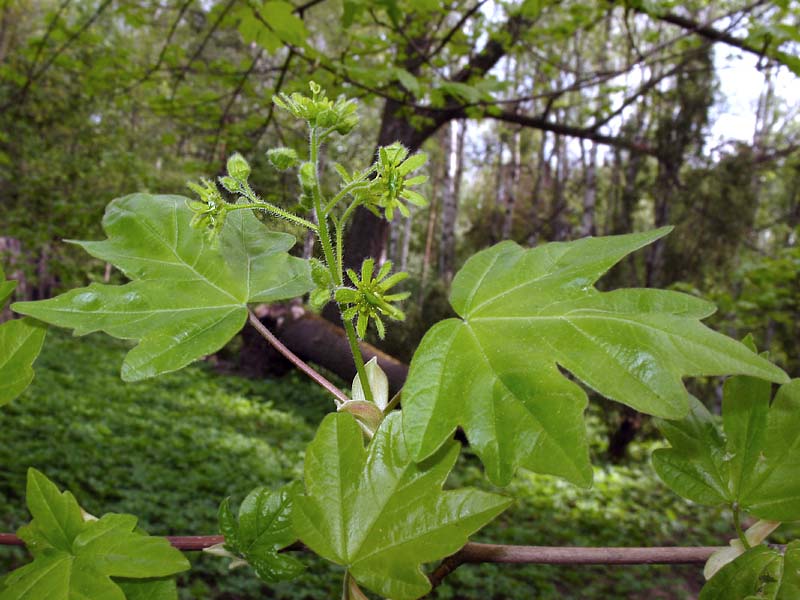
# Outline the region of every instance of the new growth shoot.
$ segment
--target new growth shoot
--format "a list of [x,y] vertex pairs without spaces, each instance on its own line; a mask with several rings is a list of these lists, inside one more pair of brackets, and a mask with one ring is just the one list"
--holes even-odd
[[[307,160],[303,160],[296,150],[284,147],[267,150],[268,161],[278,170],[297,169],[300,190],[296,212],[291,212],[263,199],[254,192],[248,181],[252,168],[238,152],[228,159],[226,175],[219,178],[218,183],[206,179],[188,185],[200,198],[187,203],[195,214],[193,226],[204,229],[213,243],[221,229],[228,212],[245,209],[261,210],[273,216],[288,220],[313,232],[319,241],[323,256],[311,260],[311,270],[316,289],[311,292],[309,302],[313,309],[320,310],[331,301],[335,301],[340,311],[364,396],[371,402],[375,402],[357,339],[363,339],[371,323],[382,340],[387,327],[382,319],[403,320],[406,316],[396,304],[408,297],[408,292],[388,292],[409,275],[404,272],[391,273],[393,264],[388,261],[377,267],[373,258],[366,259],[360,268],[360,277],[354,270],[344,268],[343,239],[346,227],[358,207],[362,206],[391,222],[397,212],[407,218],[410,214],[408,204],[421,207],[427,204],[423,196],[411,188],[426,182],[427,176],[413,174],[428,161],[424,153],[409,155],[409,151],[399,143],[379,148],[375,162],[364,170],[349,170],[340,164],[332,164],[340,180],[339,189],[328,195],[320,184],[320,154],[326,141],[334,135],[348,135],[358,123],[355,101],[342,97],[330,100],[318,84],[310,82],[310,95],[296,93],[273,96],[274,104],[305,123],[309,131]],[[225,201],[217,184],[236,198],[234,202]]]

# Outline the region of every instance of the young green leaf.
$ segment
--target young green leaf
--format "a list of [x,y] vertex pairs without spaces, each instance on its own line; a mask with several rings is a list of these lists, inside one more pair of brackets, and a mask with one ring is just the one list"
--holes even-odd
[[638,288],[599,293],[592,285],[621,258],[667,234],[668,228],[650,232],[549,244],[526,250],[512,242],[504,242],[472,256],[454,279],[449,301],[462,319],[448,319],[434,326],[425,336],[413,358],[403,397],[404,431],[412,455],[417,461],[432,455],[459,425],[463,426],[473,448],[485,464],[490,480],[506,485],[518,467],[561,476],[584,486],[592,481],[582,414],[588,401],[583,390],[559,371],[560,366],[600,394],[646,413],[669,418],[685,417],[689,403],[681,377],[742,372],[780,382],[788,380],[782,371],[741,344],[705,327],[699,321],[713,312],[714,306],[697,298],[675,292]]
[[276,492],[264,487],[255,488],[241,504],[237,520],[230,509],[228,498],[220,506],[220,528],[225,538],[224,549],[238,560],[243,560],[253,567],[258,577],[265,581],[271,582],[292,579],[298,576],[304,569],[304,565],[292,556],[278,551],[295,542],[297,538],[291,526],[292,498],[296,491],[297,484],[288,484]]
[[148,584],[137,588],[138,597],[177,600],[175,585],[157,583],[151,579],[170,576],[189,568],[189,562],[163,538],[148,536],[136,528],[137,518],[130,515],[107,514],[98,520],[84,521],[80,507],[69,492],[62,493],[38,471],[30,469],[28,475],[27,502],[33,518],[30,524],[20,529],[19,534],[34,555],[34,562],[14,571],[5,578],[0,600],[37,600],[43,598],[50,600],[126,600],[126,594],[112,577],[146,579]]
[[780,387],[774,400],[770,406],[770,383],[749,377],[734,377],[725,382],[723,397],[723,418],[724,436],[717,428],[710,413],[699,401],[693,399],[691,415],[680,421],[659,421],[658,425],[671,444],[670,448],[656,450],[653,455],[653,464],[660,478],[677,493],[698,503],[711,505],[736,503],[742,510],[762,519],[777,521],[791,521],[800,519],[800,438],[796,435],[800,427],[800,378]]
[[[28,387],[34,376],[32,365],[39,354],[46,334],[46,327],[32,319],[27,318],[9,321],[0,325],[0,407],[18,396]],[[6,281],[2,268],[0,266],[0,310],[4,306],[6,301],[16,287],[16,281]]]
[[700,600],[728,600],[736,598],[746,598],[750,600],[795,600],[800,592],[800,542],[795,541],[788,545],[784,555],[766,546],[756,546],[719,571],[704,587],[699,597]]
[[115,579],[115,583],[120,587],[125,595],[126,600],[175,600],[177,597],[177,584],[173,577],[167,578],[159,578],[139,580]]
[[76,242],[92,255],[115,265],[134,281],[120,286],[93,284],[44,301],[15,303],[14,309],[52,324],[73,329],[79,335],[101,330],[115,337],[138,340],[139,344],[126,355],[122,370],[122,379],[134,381],[179,369],[203,356],[217,351],[239,331],[246,320],[248,303],[267,302],[299,296],[312,288],[307,262],[290,256],[287,252],[295,242],[293,236],[268,231],[249,210],[236,210],[227,215],[218,244],[211,244],[203,233],[190,226],[193,214],[183,197],[136,194],[115,200],[107,208],[103,224],[109,240],[94,242]]
[[507,498],[476,490],[441,491],[441,487],[454,464],[458,454],[458,444],[451,440],[434,456],[424,463],[416,463],[411,459],[402,435],[399,413],[392,413],[384,420],[368,448],[364,448],[361,430],[353,417],[345,413],[327,415],[307,450],[305,464],[305,495],[296,496],[292,520],[295,532],[310,548],[328,560],[345,566],[354,579],[377,593],[400,600],[420,597],[430,590],[430,583],[420,569],[420,564],[442,558],[456,551],[466,543],[468,537],[503,511],[511,503]]

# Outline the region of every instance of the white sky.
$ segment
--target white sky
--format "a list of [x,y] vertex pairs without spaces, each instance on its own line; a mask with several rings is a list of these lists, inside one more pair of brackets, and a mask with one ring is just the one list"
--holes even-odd
[[[715,49],[715,62],[720,83],[720,96],[712,111],[711,139],[708,146],[713,147],[723,140],[735,140],[750,141],[753,137],[758,99],[764,88],[764,75],[756,69],[758,58],[752,54],[739,51],[723,45],[718,45]],[[796,110],[800,104],[800,79],[783,66],[777,73],[775,91],[777,97]]]

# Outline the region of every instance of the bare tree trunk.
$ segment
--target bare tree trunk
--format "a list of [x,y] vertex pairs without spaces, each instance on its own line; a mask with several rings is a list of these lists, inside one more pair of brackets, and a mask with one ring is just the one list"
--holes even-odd
[[[434,176],[432,186],[427,225],[425,247],[421,272],[421,281],[418,299],[418,302],[421,306],[424,300],[424,292],[427,281],[431,263],[434,246],[433,242],[435,233],[437,230],[440,191],[446,186],[445,180],[447,175],[449,156],[448,152],[444,152],[442,159]],[[446,140],[449,133],[449,127],[444,127],[438,133],[439,142],[442,148],[446,148]]]
[[587,156],[586,154],[583,141],[581,141],[581,147],[582,161],[584,164],[584,187],[583,210],[581,221],[581,236],[592,236],[596,235],[597,231],[595,219],[597,191],[596,182],[597,145],[590,142],[591,147]]
[[404,223],[403,241],[400,255],[399,268],[400,271],[407,271],[408,267],[408,259],[412,234],[412,221],[414,212],[411,217],[407,218]]
[[444,181],[441,228],[440,258],[440,275],[447,284],[451,281],[455,270],[455,232],[458,213],[458,204],[460,189],[460,183],[463,173],[463,160],[466,123],[461,121],[451,123],[451,130],[446,147],[448,159],[447,171],[448,175]]
[[495,205],[490,214],[490,222],[489,226],[490,234],[490,243],[495,243],[501,239],[502,227],[499,214],[503,211],[506,203],[507,172],[503,157],[505,148],[505,144],[502,131],[499,132],[496,154],[497,158],[495,176]]
[[501,239],[505,240],[511,238],[513,223],[515,205],[519,190],[520,170],[521,172],[520,161],[521,141],[520,131],[518,128],[513,134],[511,146],[511,159],[509,179],[505,187],[505,205],[503,225],[501,233]]
[[528,238],[528,245],[532,247],[536,245],[538,241],[539,231],[539,209],[541,196],[542,184],[545,177],[545,172],[548,167],[546,156],[547,133],[542,131],[536,166],[536,173],[532,190],[530,214],[529,215],[530,230]]
[[570,229],[566,219],[568,206],[567,208],[565,189],[568,172],[566,167],[567,155],[563,136],[556,135],[554,154],[557,162],[555,172],[555,179],[553,191],[553,202],[550,221],[551,229],[551,239],[554,241],[562,241],[567,240],[570,236]]
[[401,217],[389,223],[389,240],[386,252],[386,257],[394,263],[398,262],[400,251],[400,240],[402,233],[402,227],[404,227],[404,222],[410,219],[410,216],[408,219]]

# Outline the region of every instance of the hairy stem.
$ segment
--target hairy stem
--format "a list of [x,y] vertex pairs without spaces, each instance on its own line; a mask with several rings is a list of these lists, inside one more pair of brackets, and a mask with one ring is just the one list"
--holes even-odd
[[[315,172],[315,181],[313,191],[313,202],[318,224],[318,234],[328,268],[336,285],[341,286],[343,282],[343,275],[339,266],[343,261],[341,255],[341,243],[338,239],[339,235],[337,231],[337,246],[340,252],[337,260],[331,241],[328,225],[328,218],[322,208],[322,194],[319,181],[319,161],[320,137],[316,128],[312,128],[309,143],[310,162],[313,164]],[[367,400],[373,401],[372,394],[355,330],[351,322],[346,319],[342,319],[344,324],[357,372]],[[339,231],[344,223],[340,223]]]
[[308,376],[314,381],[333,395],[337,408],[351,399],[345,393],[307,364],[290,350],[273,334],[263,325],[256,315],[248,310],[249,322],[267,342],[292,363],[297,368]]
[[325,207],[325,213],[328,213],[347,195],[358,189],[368,188],[371,183],[370,181],[357,180],[348,184],[335,195],[332,200],[327,203]]
[[285,210],[261,199],[247,186],[242,192],[247,199],[252,203],[248,204],[232,204],[226,205],[226,210],[230,211],[246,209],[258,209],[266,211],[274,215],[288,220],[313,231],[317,233],[318,228],[314,223]]
[[358,342],[356,332],[351,320],[346,319],[342,319],[347,337],[354,360],[360,382],[366,399],[370,402],[374,402],[372,392],[367,375],[363,358]]
[[313,202],[318,224],[318,233],[325,258],[328,267],[334,277],[334,281],[337,285],[341,285],[342,281],[335,267],[337,263],[335,259],[331,242],[328,226],[327,217],[322,209],[322,196],[319,181],[319,157],[320,139],[316,128],[312,128],[310,136],[309,148],[310,160],[314,167],[315,173],[315,181],[313,191]]

